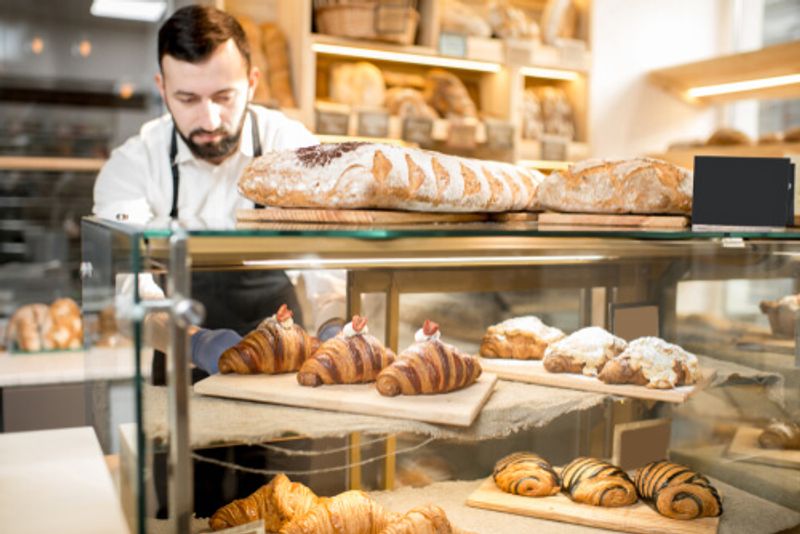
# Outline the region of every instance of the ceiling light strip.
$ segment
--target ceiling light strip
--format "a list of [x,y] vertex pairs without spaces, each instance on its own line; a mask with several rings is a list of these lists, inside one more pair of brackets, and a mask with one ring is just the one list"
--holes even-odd
[[484,72],[499,72],[501,65],[497,63],[473,60],[394,51],[338,45],[323,43],[313,43],[312,50],[317,53],[386,61],[416,64],[419,65],[432,66]]
[[692,98],[698,98],[732,93],[749,91],[774,87],[796,84],[800,83],[800,73],[794,74],[735,82],[697,87],[691,88],[687,91],[687,95]]

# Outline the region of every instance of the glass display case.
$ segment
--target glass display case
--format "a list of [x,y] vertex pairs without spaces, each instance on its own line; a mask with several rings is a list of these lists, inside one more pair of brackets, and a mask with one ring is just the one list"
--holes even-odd
[[[511,452],[533,451],[560,467],[582,455],[606,459],[632,473],[647,462],[668,458],[707,476],[723,497],[720,523],[698,523],[698,528],[730,532],[777,532],[800,525],[800,451],[759,446],[760,433],[773,421],[800,421],[800,361],[797,350],[796,303],[785,297],[799,293],[800,231],[756,232],[652,230],[538,226],[535,222],[478,223],[378,227],[296,224],[151,224],[144,227],[86,217],[83,221],[83,307],[94,311],[114,306],[120,326],[133,334],[135,419],[112,429],[102,415],[109,408],[95,404],[95,424],[101,437],[119,433],[122,498],[135,532],[203,531],[216,508],[253,492],[280,471],[325,497],[360,488],[388,509],[400,513],[424,504],[440,505],[455,526],[477,532],[546,532],[637,529],[600,506],[558,517],[510,506],[482,506],[477,492],[486,488],[496,462]],[[293,377],[218,375],[193,383],[190,333],[217,309],[201,309],[192,286],[203,272],[254,273],[283,270],[296,289],[295,315],[310,334],[322,335],[356,315],[367,317],[370,334],[397,354],[410,346],[426,318],[437,323],[443,340],[468,354],[478,354],[488,328],[510,318],[533,315],[567,335],[586,326],[600,326],[626,341],[654,335],[697,355],[700,367],[693,385],[662,389],[638,385],[610,386],[594,377],[543,372],[539,361],[482,358],[483,376],[458,394],[386,397],[375,402],[363,396],[370,385],[303,387]],[[153,347],[166,347],[166,388],[151,374]],[[224,275],[211,284],[229,302],[243,297],[240,289],[228,291]],[[676,522],[651,510],[651,532]],[[103,353],[90,351],[86,365],[99,365]]]

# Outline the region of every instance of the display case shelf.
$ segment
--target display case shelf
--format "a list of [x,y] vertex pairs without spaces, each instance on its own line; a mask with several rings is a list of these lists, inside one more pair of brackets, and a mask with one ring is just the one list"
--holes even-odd
[[759,50],[734,54],[651,71],[650,76],[651,81],[689,103],[711,104],[746,99],[765,99],[796,98],[800,96],[800,40],[763,48]]

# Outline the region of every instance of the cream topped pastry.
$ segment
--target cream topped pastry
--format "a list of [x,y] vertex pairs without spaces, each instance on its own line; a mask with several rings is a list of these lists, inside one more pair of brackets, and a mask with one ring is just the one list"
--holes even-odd
[[415,333],[415,343],[422,343],[428,341],[435,341],[440,339],[441,335],[438,324],[427,319],[426,319],[422,328]]
[[[600,327],[593,326],[580,329],[572,334],[552,344],[546,349],[544,357],[545,368],[552,372],[580,372],[588,376],[596,376],[607,361],[621,353],[626,347],[625,341]],[[564,360],[562,363],[557,360]]]
[[353,337],[357,335],[364,335],[370,333],[367,326],[367,319],[361,316],[355,315],[351,322],[347,323],[344,327],[342,331],[343,336],[347,338]]
[[675,345],[656,337],[643,337],[632,341],[627,348],[619,357],[622,359],[629,358],[631,367],[640,368],[643,375],[648,381],[648,386],[655,388],[671,388],[676,386],[680,380],[676,366],[677,361],[679,369],[683,369],[685,376],[682,382],[690,384],[695,382],[698,371],[698,360],[696,356]]
[[293,316],[293,311],[289,309],[286,304],[282,304],[273,317],[284,328],[290,328],[294,325]]

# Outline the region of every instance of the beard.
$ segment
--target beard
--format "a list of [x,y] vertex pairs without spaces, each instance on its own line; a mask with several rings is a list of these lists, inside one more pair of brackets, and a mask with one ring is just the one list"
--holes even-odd
[[[191,151],[197,158],[213,162],[221,160],[233,153],[237,148],[239,144],[246,115],[247,108],[245,108],[235,132],[231,132],[223,126],[212,131],[205,130],[200,128],[191,131],[187,138],[180,130],[176,128],[178,134]],[[216,141],[205,143],[199,143],[193,140],[199,135],[221,135],[220,139]]]

